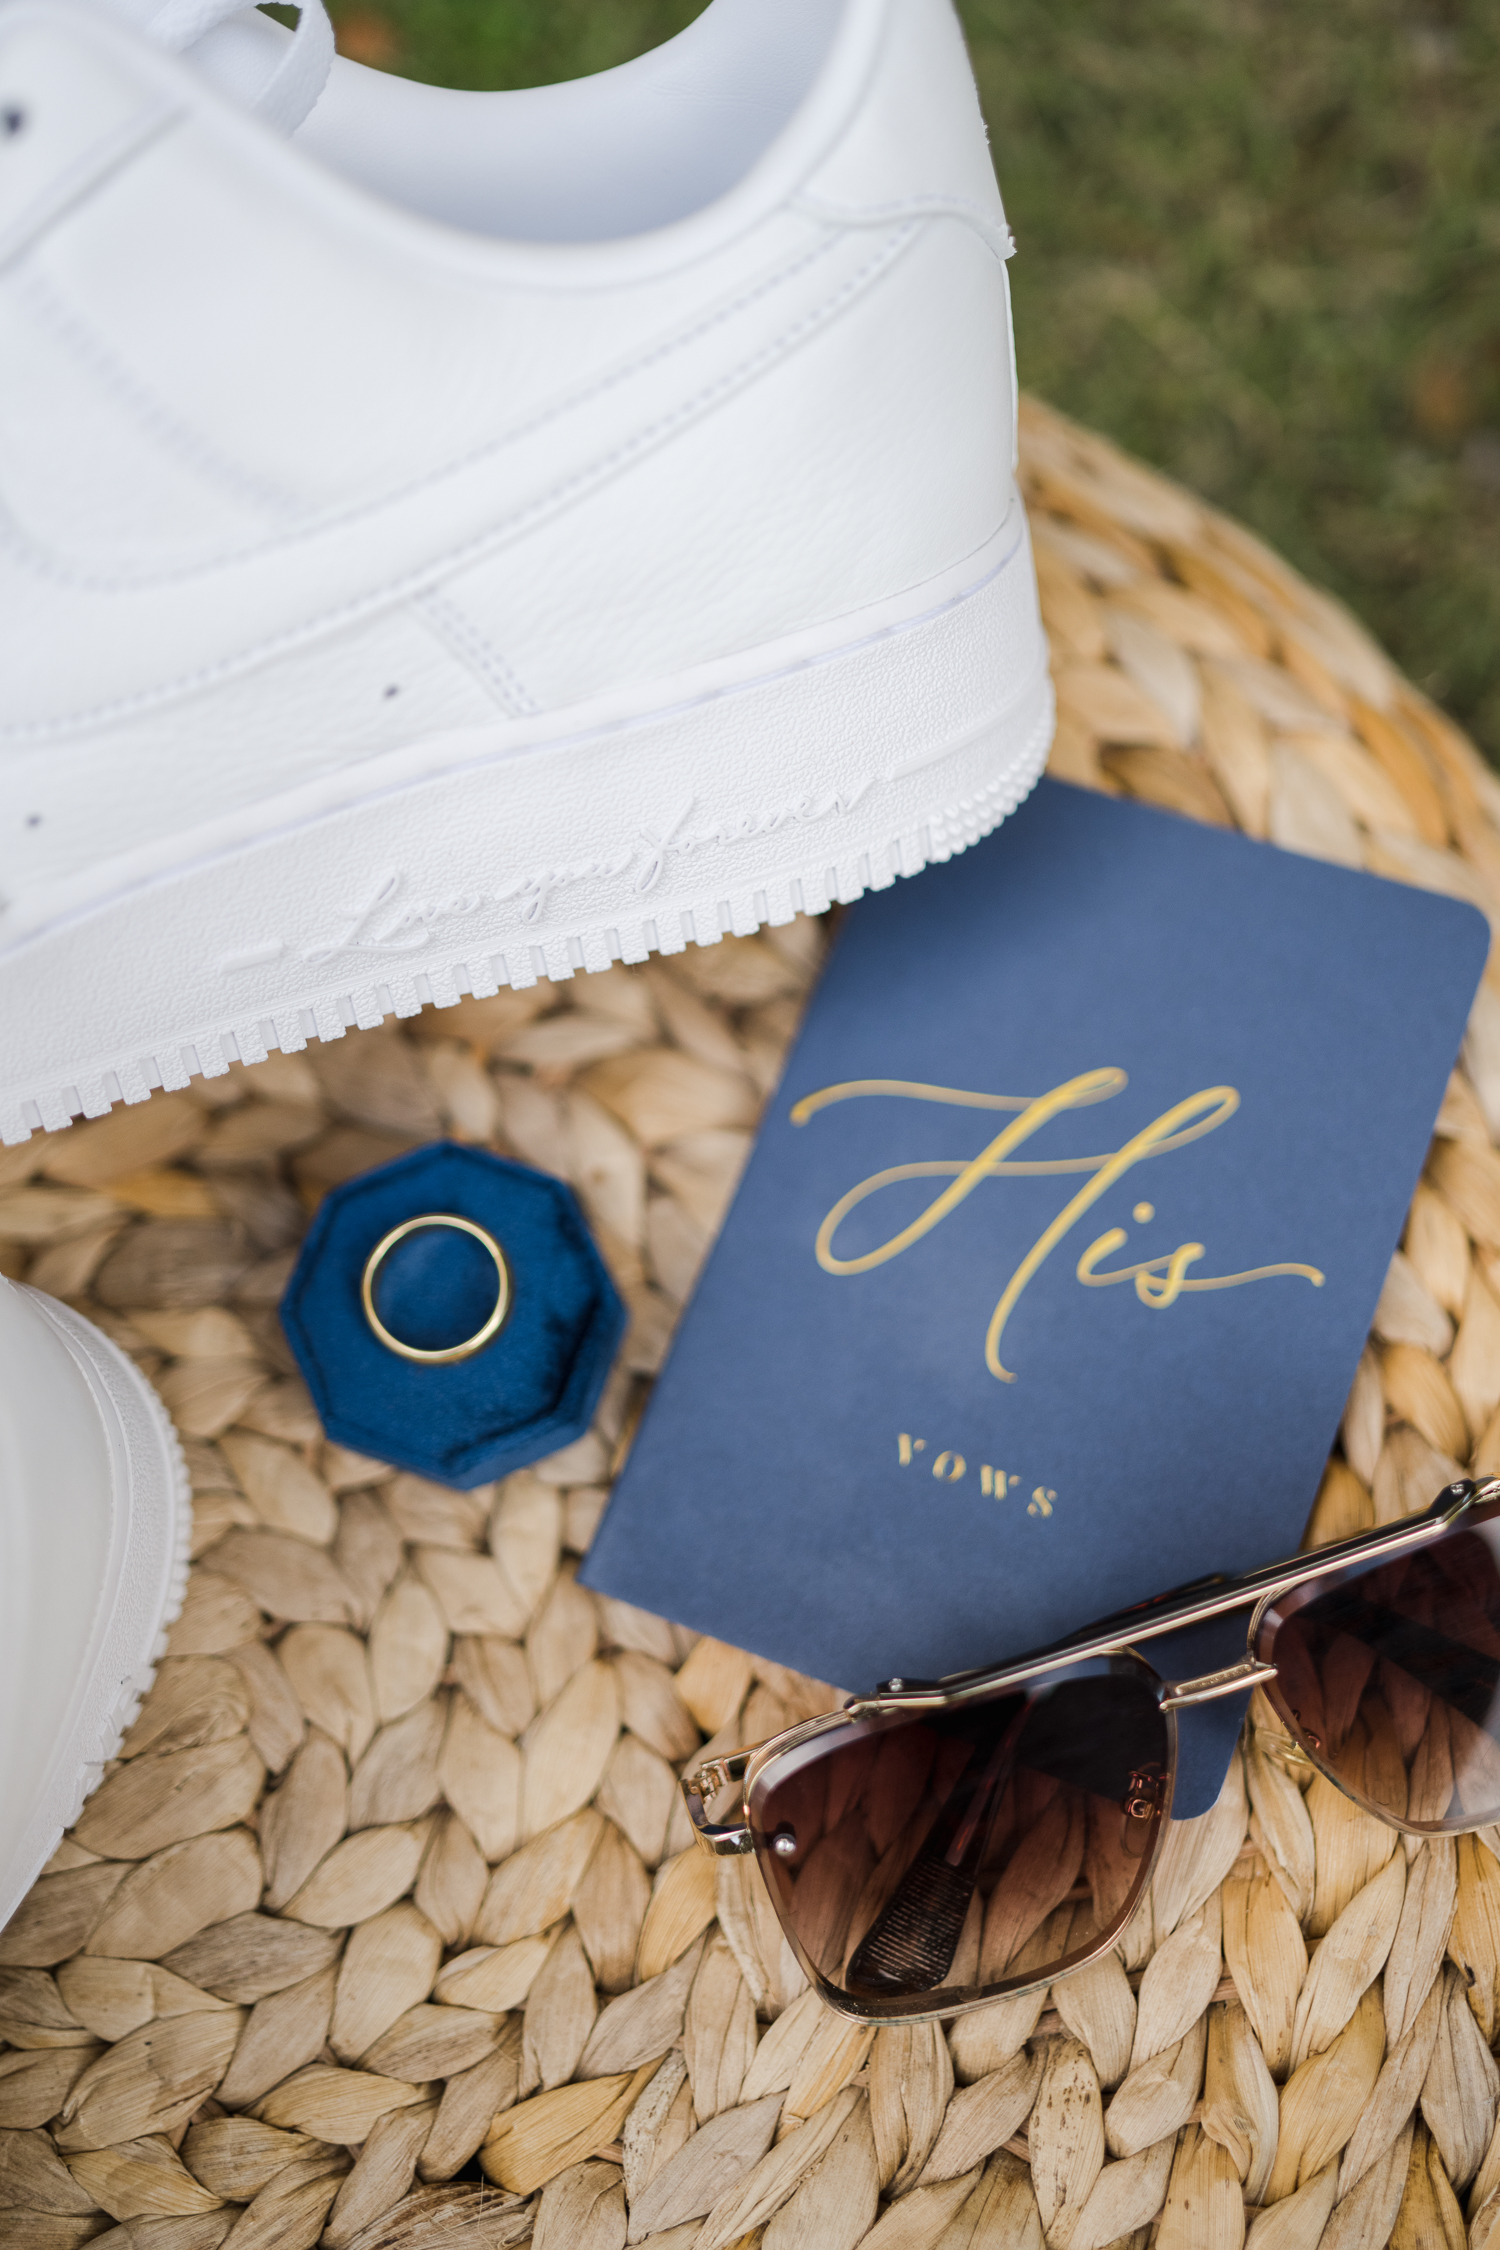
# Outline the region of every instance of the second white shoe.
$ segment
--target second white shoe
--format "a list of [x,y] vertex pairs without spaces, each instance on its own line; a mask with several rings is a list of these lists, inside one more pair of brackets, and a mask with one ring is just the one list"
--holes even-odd
[[681,38],[617,72],[525,93],[459,95],[336,62],[321,5],[305,6],[295,35],[232,0],[13,0],[0,13],[0,1124],[6,1141],[350,1026],[790,919],[944,859],[994,826],[1031,786],[1050,742],[1051,702],[1025,522],[1014,485],[1015,392],[1005,262],[1011,247],[962,38],[948,0],[716,0]]
[[[96,1327],[54,1299],[0,1278],[0,1929],[5,1926],[119,1746],[164,1650],[166,1626],[178,1613],[186,1586],[191,1507],[183,1456],[163,1405],[140,1372]],[[7,1956],[26,1964],[55,1957],[22,1950]]]

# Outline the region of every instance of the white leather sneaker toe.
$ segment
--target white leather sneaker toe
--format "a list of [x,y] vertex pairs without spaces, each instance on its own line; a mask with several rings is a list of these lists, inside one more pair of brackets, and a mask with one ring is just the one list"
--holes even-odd
[[615,72],[530,92],[455,94],[336,61],[320,0],[289,31],[233,0],[16,0],[0,9],[0,615],[0,1132],[8,1141],[352,1026],[784,921],[944,859],[994,826],[1032,785],[1050,742],[1051,698],[1025,522],[1014,484],[1015,391],[1005,262],[1012,248],[951,0],[716,0],[680,38]]
[[8,1921],[111,1758],[149,1683],[186,1587],[191,1507],[182,1455],[165,1410],[145,1379],[99,1330],[56,1300],[0,1279],[0,1928]]

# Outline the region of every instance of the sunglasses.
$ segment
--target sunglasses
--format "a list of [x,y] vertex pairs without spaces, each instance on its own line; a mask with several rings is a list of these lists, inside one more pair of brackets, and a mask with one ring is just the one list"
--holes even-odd
[[[1178,1710],[1259,1686],[1287,1733],[1282,1756],[1324,1775],[1358,1805],[1404,1833],[1422,1836],[1470,1831],[1500,1820],[1500,1478],[1450,1484],[1424,1514],[1237,1578],[1203,1579],[1100,1621],[1016,1663],[925,1682],[897,1679],[753,1747],[710,1760],[681,1783],[700,1845],[712,1854],[756,1853],[780,1922],[805,1972],[831,2007],[865,2022],[944,2017],[1045,1985],[1100,1958],[1121,1935],[1149,1881],[1171,1810]],[[1245,1659],[1199,1679],[1163,1681],[1136,1644],[1243,1607],[1250,1610]],[[736,1783],[744,1789],[740,1822],[715,1822],[714,1801]]]

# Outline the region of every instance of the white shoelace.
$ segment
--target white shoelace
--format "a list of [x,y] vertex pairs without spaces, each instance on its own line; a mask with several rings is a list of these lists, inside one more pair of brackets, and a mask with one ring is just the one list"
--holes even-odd
[[[290,135],[304,121],[323,91],[335,57],[334,32],[322,0],[300,0],[298,24],[281,58],[248,106],[264,122]],[[177,53],[189,49],[208,33],[236,17],[255,15],[243,0],[164,0],[150,13],[136,5],[130,11],[145,32],[159,44]]]

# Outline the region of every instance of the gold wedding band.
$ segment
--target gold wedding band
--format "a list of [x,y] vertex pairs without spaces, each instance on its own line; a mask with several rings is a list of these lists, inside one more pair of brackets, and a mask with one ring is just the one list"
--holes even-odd
[[[510,1304],[511,1282],[508,1264],[499,1242],[483,1228],[467,1219],[449,1214],[426,1214],[407,1220],[389,1231],[372,1251],[364,1267],[360,1291],[364,1312],[373,1333],[386,1348],[406,1359],[427,1364],[450,1363],[477,1353],[499,1332]],[[381,1267],[395,1246],[414,1232],[429,1228],[448,1228],[471,1236],[481,1244],[493,1261],[497,1277],[497,1301],[484,1323],[473,1335],[454,1345],[439,1349],[422,1349],[404,1342],[389,1331],[374,1308],[374,1286]]]

